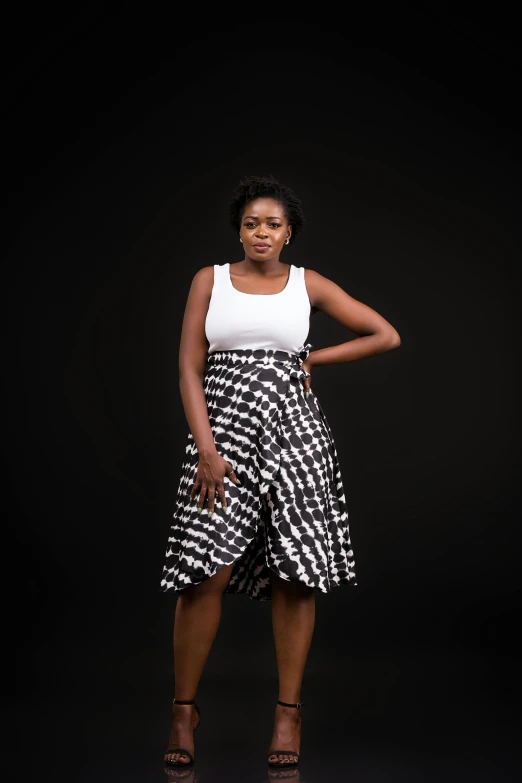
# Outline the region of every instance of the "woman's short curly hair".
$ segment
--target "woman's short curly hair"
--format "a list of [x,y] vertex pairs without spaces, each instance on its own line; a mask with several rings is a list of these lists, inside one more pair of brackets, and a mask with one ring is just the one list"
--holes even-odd
[[304,228],[305,220],[301,207],[301,202],[290,188],[282,184],[270,175],[261,177],[257,176],[250,176],[242,180],[234,193],[229,205],[229,217],[231,225],[236,232],[240,230],[242,215],[246,205],[256,199],[261,198],[271,198],[282,205],[288,222],[292,227],[292,232],[289,244],[293,243],[297,235]]

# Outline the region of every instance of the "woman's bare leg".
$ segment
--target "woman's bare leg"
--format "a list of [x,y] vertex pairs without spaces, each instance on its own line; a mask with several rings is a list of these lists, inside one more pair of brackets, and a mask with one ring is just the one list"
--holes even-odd
[[[174,659],[175,699],[190,700],[195,699],[200,679],[220,623],[222,596],[224,590],[229,581],[234,563],[199,584],[183,589],[177,599],[174,626]],[[173,703],[173,724],[169,744],[187,749],[194,756],[193,729],[197,722],[197,713],[192,705],[184,705]],[[165,754],[164,759],[187,764],[190,760],[186,755],[178,753]]]
[[[279,699],[286,702],[295,703],[300,701],[301,687],[305,666],[313,634],[315,619],[315,597],[313,589],[301,583],[285,581],[270,570],[272,589],[272,621],[278,669],[279,685]],[[276,705],[273,735],[269,749],[288,749],[288,753],[268,756],[271,762],[293,762],[300,749],[301,719],[300,709]]]

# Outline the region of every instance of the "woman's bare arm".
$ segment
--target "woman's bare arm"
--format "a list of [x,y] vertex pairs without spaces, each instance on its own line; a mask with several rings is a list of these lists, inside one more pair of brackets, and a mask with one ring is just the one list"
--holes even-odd
[[212,292],[214,271],[213,267],[204,267],[195,274],[189,292],[185,309],[180,342],[179,359],[179,379],[180,391],[187,421],[198,451],[198,466],[196,480],[190,491],[191,500],[196,498],[200,512],[208,500],[208,513],[212,516],[216,498],[226,509],[227,503],[224,480],[226,474],[233,483],[239,484],[232,465],[218,454],[209,420],[207,404],[204,389],[204,381],[208,347],[205,331],[205,321]]
[[352,297],[336,284],[313,270],[305,269],[305,281],[313,313],[320,310],[353,332],[361,336],[344,343],[311,352],[305,364],[313,366],[348,362],[385,352],[398,347],[401,343],[400,336],[394,327],[373,309]]
[[205,321],[212,291],[214,270],[211,266],[200,269],[194,276],[189,292],[186,304],[181,334],[179,354],[179,380],[180,392],[187,421],[199,454],[211,453],[216,451],[215,445],[209,419],[203,384],[208,347],[205,331]]

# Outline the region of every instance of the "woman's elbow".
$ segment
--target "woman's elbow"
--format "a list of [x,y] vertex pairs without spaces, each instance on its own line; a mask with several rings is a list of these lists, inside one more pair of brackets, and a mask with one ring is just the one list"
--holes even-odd
[[396,330],[392,336],[391,343],[391,348],[393,349],[398,348],[401,344],[401,338],[398,332]]
[[386,335],[386,344],[387,350],[392,350],[398,348],[401,344],[401,338],[398,332],[394,328]]
[[180,384],[188,380],[196,380],[201,382],[203,381],[204,373],[192,366],[186,366],[180,364],[178,370],[178,379]]

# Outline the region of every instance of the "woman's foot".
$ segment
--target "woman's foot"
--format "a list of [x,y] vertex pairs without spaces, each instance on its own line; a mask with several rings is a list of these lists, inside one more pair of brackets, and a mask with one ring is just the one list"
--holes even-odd
[[270,745],[270,749],[284,750],[286,752],[274,754],[269,749],[268,763],[275,763],[296,764],[300,748],[301,728],[301,710],[298,708],[287,707],[277,704],[276,708],[273,733]]
[[[193,732],[199,720],[197,712],[193,705],[186,705],[173,703],[173,719],[172,728],[168,744],[168,748],[184,748],[194,756],[194,749]],[[190,763],[190,758],[181,752],[169,752],[168,749],[164,756],[164,761],[166,762],[186,764]]]

